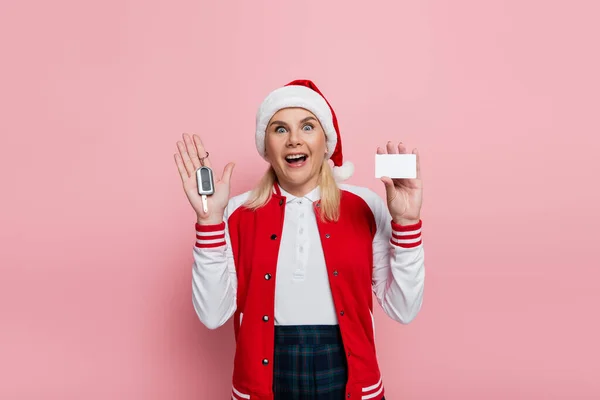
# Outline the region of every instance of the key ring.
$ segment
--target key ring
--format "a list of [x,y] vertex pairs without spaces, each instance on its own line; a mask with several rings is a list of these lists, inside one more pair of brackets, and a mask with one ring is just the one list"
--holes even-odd
[[205,159],[209,156],[209,152],[207,151],[206,150],[206,155],[203,157],[199,158],[201,165],[204,166],[204,159]]

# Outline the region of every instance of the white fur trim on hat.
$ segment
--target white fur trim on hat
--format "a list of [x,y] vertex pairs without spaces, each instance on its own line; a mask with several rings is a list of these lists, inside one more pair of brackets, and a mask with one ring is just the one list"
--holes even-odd
[[331,110],[323,97],[318,93],[308,87],[296,85],[291,85],[279,88],[271,92],[265,99],[260,106],[256,116],[256,148],[261,156],[266,159],[265,152],[265,137],[267,125],[275,113],[284,108],[298,107],[306,109],[311,112],[316,116],[323,128],[326,136],[327,150],[326,158],[328,159],[334,152],[337,142],[337,133],[334,127]]
[[354,164],[349,161],[344,161],[342,165],[343,166],[335,166],[333,167],[333,171],[334,179],[338,182],[344,181],[348,179],[353,175],[354,171]]

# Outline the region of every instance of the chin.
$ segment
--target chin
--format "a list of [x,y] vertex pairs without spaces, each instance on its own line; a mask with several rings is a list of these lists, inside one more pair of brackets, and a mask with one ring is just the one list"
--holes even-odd
[[293,173],[289,174],[285,174],[285,178],[288,183],[295,185],[301,185],[306,183],[310,181],[311,180],[311,176],[307,174],[302,174]]
[[302,185],[307,183],[317,175],[317,173],[311,174],[310,166],[305,166],[308,168],[304,169],[304,168],[296,170],[288,168],[285,168],[283,171],[282,176],[286,182],[292,185]]

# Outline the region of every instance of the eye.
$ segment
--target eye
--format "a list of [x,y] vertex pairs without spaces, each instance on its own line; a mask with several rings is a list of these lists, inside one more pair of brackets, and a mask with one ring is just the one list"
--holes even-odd
[[275,132],[278,133],[285,133],[286,131],[284,127],[280,126],[278,126],[277,128],[276,126]]
[[314,129],[314,126],[311,124],[307,124],[303,126],[303,130],[308,131],[310,131]]

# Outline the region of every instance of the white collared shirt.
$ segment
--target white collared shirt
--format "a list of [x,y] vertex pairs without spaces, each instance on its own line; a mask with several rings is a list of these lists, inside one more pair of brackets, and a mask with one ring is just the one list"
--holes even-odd
[[313,203],[320,199],[320,191],[318,187],[302,197],[297,197],[280,188],[282,196],[286,198],[285,214],[277,265],[275,303],[275,325],[302,325],[315,324],[332,325],[337,324],[337,317],[330,288],[324,256],[320,240]]

